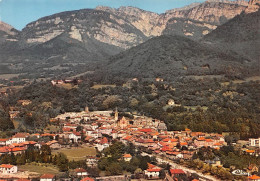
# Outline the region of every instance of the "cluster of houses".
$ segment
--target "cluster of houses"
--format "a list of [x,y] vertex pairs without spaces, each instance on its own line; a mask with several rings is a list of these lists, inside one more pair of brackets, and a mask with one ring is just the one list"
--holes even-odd
[[66,79],[64,80],[53,80],[51,81],[52,85],[56,85],[69,84],[75,84],[75,85],[80,83],[81,81],[82,83],[82,80],[74,79]]
[[[50,120],[51,123],[59,127],[59,131],[41,134],[17,133],[9,139],[0,139],[0,155],[11,153],[17,154],[25,150],[31,145],[36,146],[40,148],[44,144],[48,145],[53,149],[61,149],[65,144],[72,143],[85,143],[96,148],[99,152],[108,147],[114,139],[119,140],[124,143],[132,143],[137,146],[142,147],[151,152],[151,154],[165,156],[173,160],[176,159],[190,160],[196,150],[202,147],[210,147],[215,149],[219,149],[226,144],[223,135],[214,133],[193,132],[189,129],[185,129],[184,131],[167,131],[167,128],[164,122],[143,116],[134,116],[134,118],[120,117],[117,109],[114,113],[111,111],[103,111],[89,112],[87,107],[85,111],[77,113],[74,112],[62,114],[53,119]],[[161,170],[162,169],[154,165],[150,164],[147,170],[145,170],[145,175],[149,178],[157,178]],[[86,162],[89,167],[97,167],[98,158],[94,157],[87,157]],[[47,142],[28,141],[29,136],[39,138],[47,137],[49,138]],[[183,171],[177,169],[173,169],[170,175],[179,174],[183,174]],[[122,158],[126,161],[130,161],[133,157],[129,154],[125,154]],[[259,139],[250,140],[250,144],[259,145]],[[220,160],[213,160],[215,164],[219,164]]]

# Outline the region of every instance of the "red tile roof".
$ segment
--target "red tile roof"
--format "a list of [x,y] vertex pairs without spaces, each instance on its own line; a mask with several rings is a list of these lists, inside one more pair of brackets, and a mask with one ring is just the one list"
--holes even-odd
[[133,137],[129,135],[125,137],[124,136],[123,140],[128,140],[132,138]]
[[39,178],[44,179],[51,179],[55,178],[55,175],[51,174],[44,174]]
[[13,167],[14,167],[14,165],[6,164],[2,164],[1,166],[0,164],[0,168],[9,168],[9,169]]
[[159,169],[147,169],[148,172],[160,172],[162,170],[158,168]]
[[260,178],[260,177],[256,175],[251,175],[253,176],[249,176],[248,179],[251,180],[259,180]]
[[15,138],[25,138],[30,134],[26,133],[17,133],[12,137]]
[[75,172],[79,173],[86,172],[88,172],[84,169],[82,168],[79,168],[75,169]]
[[176,174],[185,174],[185,172],[181,169],[170,169],[170,171],[171,175]]
[[94,181],[94,179],[89,177],[84,177],[86,178],[81,179],[81,181]]
[[254,150],[246,150],[247,153],[254,153],[256,151]]
[[156,166],[150,163],[146,163],[148,164],[148,169],[153,169],[155,166],[156,168]]
[[108,143],[108,139],[105,137],[104,136],[100,142],[100,144],[107,144]]
[[145,129],[140,129],[137,131],[148,133],[149,132],[151,132],[154,131],[150,128],[143,128]]
[[211,139],[205,139],[206,142],[213,142],[213,140]]
[[180,144],[181,146],[188,145],[188,143],[186,142],[181,142]]
[[213,145],[215,146],[221,146],[222,144],[218,142]]
[[131,158],[133,157],[129,154],[124,154],[124,156],[122,157],[127,158]]

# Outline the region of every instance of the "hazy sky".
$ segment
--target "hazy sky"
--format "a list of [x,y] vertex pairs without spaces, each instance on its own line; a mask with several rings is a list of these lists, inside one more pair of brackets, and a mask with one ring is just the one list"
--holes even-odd
[[27,24],[32,21],[34,21],[42,17],[56,13],[64,11],[81,9],[88,8],[94,8],[99,5],[114,7],[127,6],[132,6],[151,11],[159,13],[162,13],[169,9],[181,7],[190,4],[194,2],[200,2],[204,0],[0,0],[0,20],[5,22],[11,25],[20,30]]

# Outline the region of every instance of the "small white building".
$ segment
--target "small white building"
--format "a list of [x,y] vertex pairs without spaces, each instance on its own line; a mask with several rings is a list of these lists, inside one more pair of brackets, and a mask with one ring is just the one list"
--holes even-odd
[[93,131],[90,136],[96,139],[100,136],[99,135],[97,131]]
[[249,141],[249,146],[256,147],[260,148],[260,137],[258,138],[254,139],[256,138],[250,138]]
[[115,139],[119,136],[118,135],[117,131],[113,130],[111,135],[113,139]]
[[8,164],[4,164],[0,165],[0,173],[3,174],[13,174],[17,173],[18,169],[17,166],[12,165]]
[[14,136],[7,141],[6,142],[7,145],[15,143],[21,143],[26,141],[26,138],[30,135],[27,133],[16,133]]
[[0,146],[6,146],[6,141],[7,143],[8,139],[0,139]]
[[130,154],[124,154],[123,159],[125,160],[123,161],[130,162],[132,158],[132,155]]
[[148,168],[149,169],[145,170],[145,175],[149,178],[159,178],[160,171],[163,169],[159,167],[152,164],[148,163]]
[[159,176],[161,169],[157,168],[152,168],[154,169],[149,169],[145,170],[145,175],[149,178],[159,178]]
[[169,99],[168,102],[169,107],[170,106],[174,106],[175,105],[175,101],[173,99]]
[[86,165],[89,167],[96,167],[98,163],[98,158],[97,158],[93,156],[90,156],[86,158]]
[[102,139],[96,146],[99,152],[100,151],[101,151],[106,148],[109,147],[108,139],[105,137],[103,138]]
[[85,169],[81,168],[77,168],[76,170],[75,168],[76,175],[79,176],[87,176],[88,174],[88,173]]
[[69,134],[69,139],[75,143],[81,140],[81,133],[79,132],[74,132]]

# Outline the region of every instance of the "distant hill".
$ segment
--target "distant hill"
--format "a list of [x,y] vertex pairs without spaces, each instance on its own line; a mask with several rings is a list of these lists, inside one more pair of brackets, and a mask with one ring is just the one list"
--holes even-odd
[[146,42],[110,58],[105,68],[108,72],[116,76],[135,77],[155,77],[174,78],[175,76],[194,75],[226,75],[239,76],[245,73],[249,70],[250,64],[246,58],[241,57],[236,54],[226,54],[219,51],[212,46],[194,41],[185,37],[164,35],[159,37],[153,38]]
[[252,13],[243,13],[237,16],[226,23],[220,26],[216,29],[204,37],[204,40],[210,42],[215,45],[219,47],[224,47],[224,49],[228,49],[237,52],[237,53],[247,57],[258,63],[259,67],[260,59],[260,11]]

